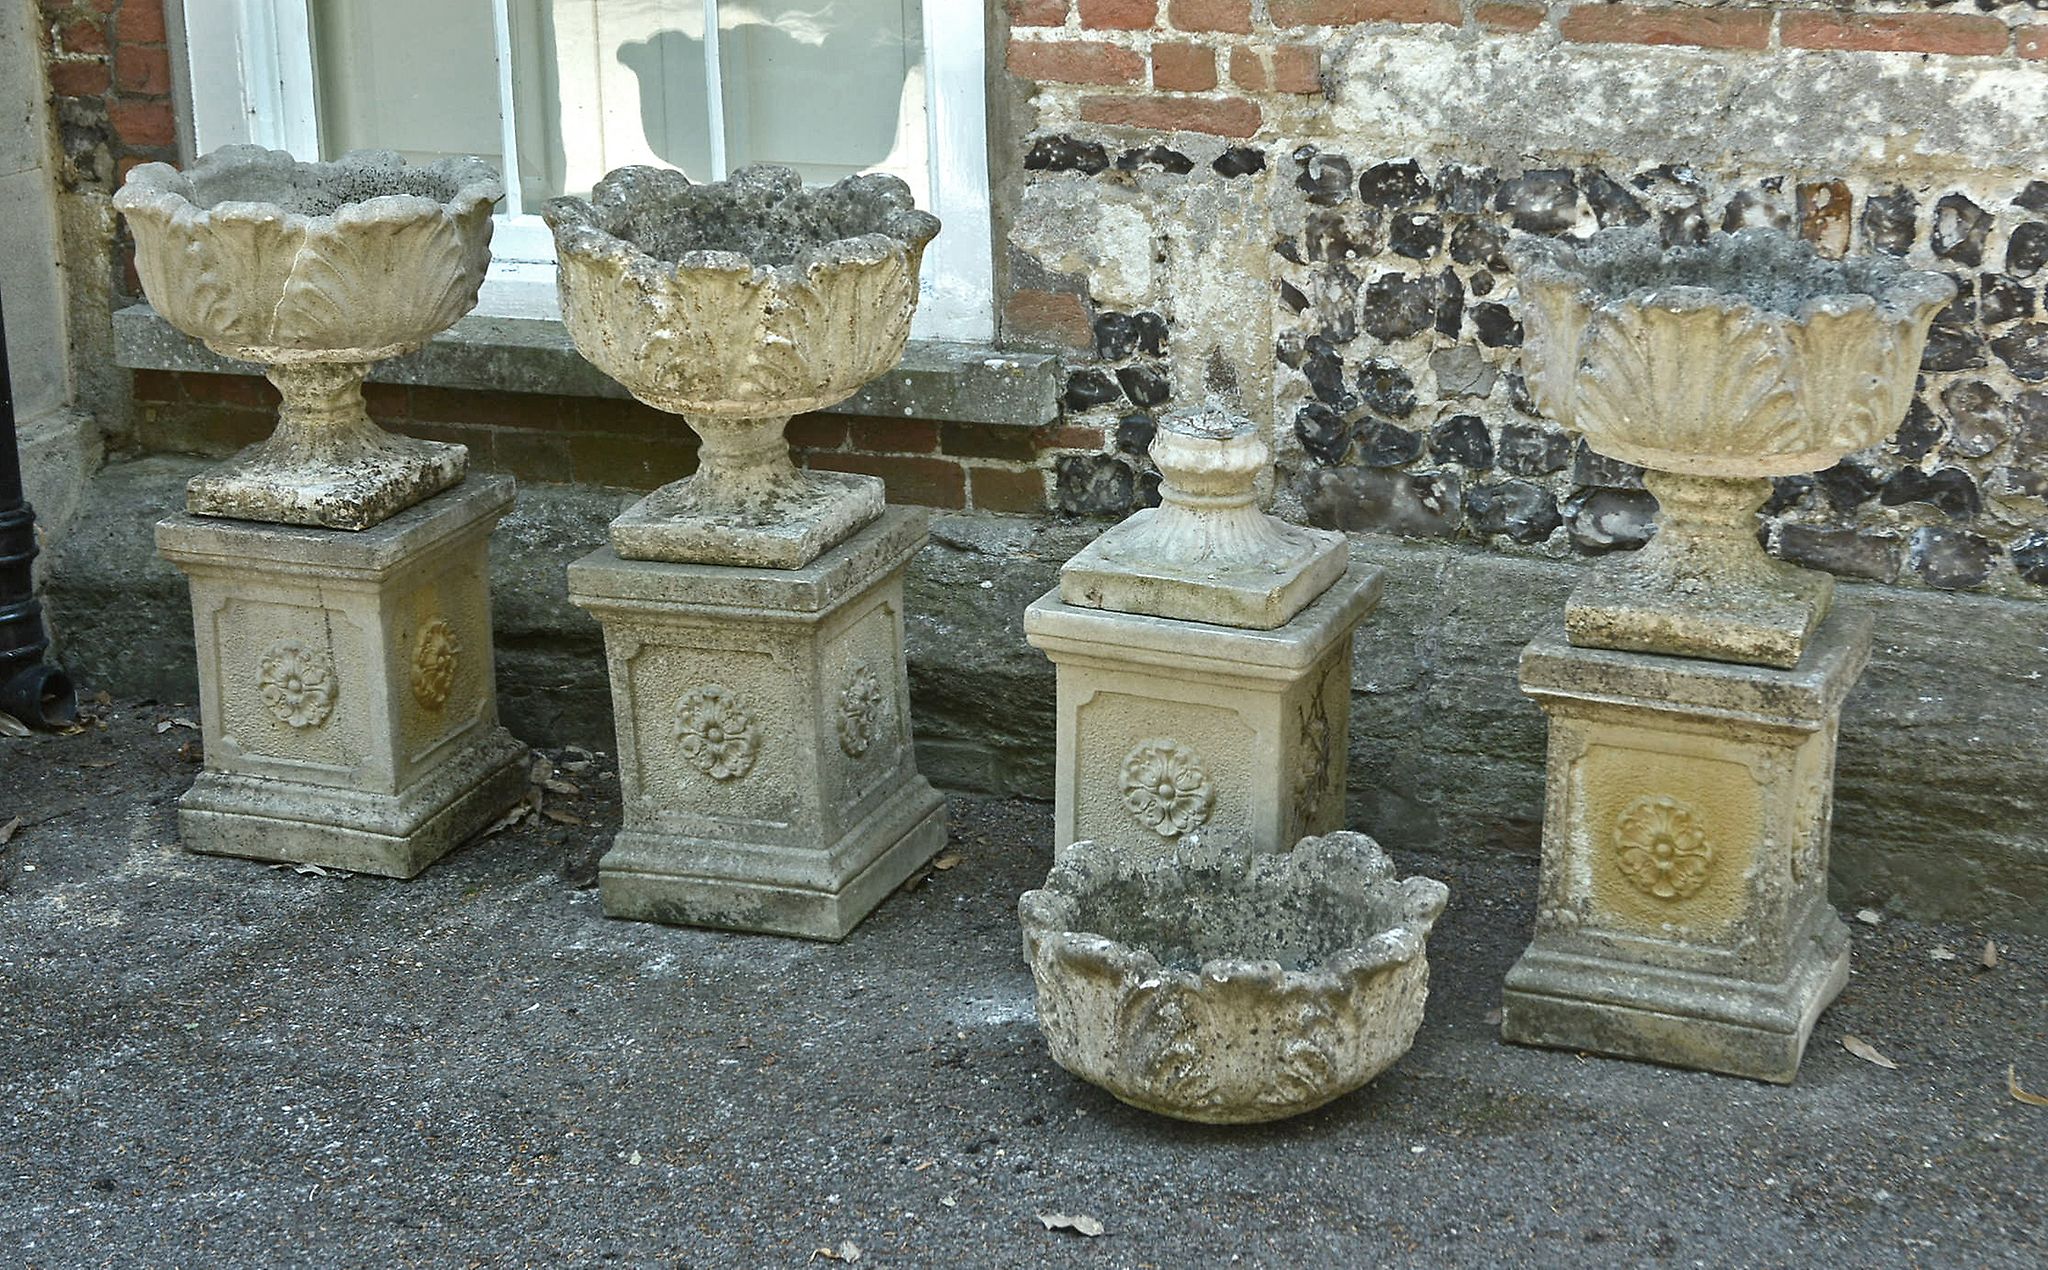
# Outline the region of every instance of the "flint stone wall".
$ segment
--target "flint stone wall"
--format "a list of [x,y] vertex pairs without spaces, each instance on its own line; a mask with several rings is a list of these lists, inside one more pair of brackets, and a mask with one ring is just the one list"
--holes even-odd
[[[1109,23],[1101,6],[1083,2],[1061,24],[1013,26],[1012,69],[1036,67],[1038,45],[1094,44],[1141,59],[1128,83],[1039,81],[1021,97],[1008,262],[1013,285],[1071,296],[1091,318],[1090,347],[1072,357],[1066,402],[1073,422],[1102,428],[1103,450],[1055,459],[1062,510],[1116,516],[1155,497],[1144,450],[1157,409],[1222,388],[1271,425],[1280,459],[1275,502],[1283,513],[1326,527],[1472,542],[1516,554],[1578,559],[1643,543],[1656,509],[1634,468],[1595,456],[1537,415],[1523,384],[1506,241],[1514,232],[1577,236],[1608,225],[1653,223],[1673,242],[1754,224],[1800,232],[1826,254],[1881,252],[1954,276],[1962,292],[1935,324],[1911,412],[1894,438],[1816,476],[1782,479],[1759,530],[1773,554],[1853,579],[2048,598],[2048,199],[2048,70],[2024,4],[1827,9],[1795,5],[1438,5],[1296,0],[1204,5],[1178,0],[1147,26]],[[1292,39],[1320,59],[1313,93],[1237,73],[1241,60],[1281,57]],[[1206,91],[1161,93],[1193,49],[1229,70]],[[1158,112],[1156,129],[1101,126],[1142,112]]]

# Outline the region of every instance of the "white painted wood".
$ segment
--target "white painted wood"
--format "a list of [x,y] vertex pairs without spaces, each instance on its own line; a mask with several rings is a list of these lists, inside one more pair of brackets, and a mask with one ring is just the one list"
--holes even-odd
[[[740,23],[772,21],[809,38],[835,15],[833,4],[810,10],[718,0],[652,0],[626,5],[604,0],[491,0],[499,154],[509,191],[495,230],[493,272],[483,303],[487,311],[553,311],[552,238],[536,214],[539,200],[561,191],[585,191],[605,170],[628,163],[674,164],[722,178],[730,162],[788,159],[752,148],[747,102],[730,77],[745,73],[729,30]],[[915,338],[984,341],[994,337],[993,276],[987,168],[984,6],[971,0],[879,0],[884,9],[900,5],[906,48],[898,139],[887,156],[863,169],[896,172],[946,225],[926,257]],[[251,141],[318,158],[320,138],[313,41],[306,0],[184,0],[195,142],[200,153],[234,141]],[[683,60],[672,56],[694,41],[700,45],[703,82]],[[820,94],[819,127],[830,131],[831,95]]]

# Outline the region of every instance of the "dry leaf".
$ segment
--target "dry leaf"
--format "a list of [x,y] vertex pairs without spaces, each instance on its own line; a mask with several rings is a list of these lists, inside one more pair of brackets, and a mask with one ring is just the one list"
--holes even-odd
[[1929,958],[1936,961],[1953,961],[1958,959],[1958,954],[1945,947],[1935,947],[1929,951]]
[[26,737],[30,735],[30,729],[18,719],[5,712],[0,712],[0,736],[17,737]]
[[958,853],[950,852],[939,856],[932,861],[931,868],[937,871],[948,871],[958,866],[962,861],[963,857]]
[[165,719],[158,722],[155,726],[154,730],[158,735],[168,732],[174,725],[171,720]]
[[542,813],[545,818],[556,823],[571,826],[580,826],[585,823],[583,819],[571,813],[557,809],[549,808]]
[[0,826],[0,845],[4,845],[10,842],[24,826],[24,822],[21,817],[15,816]]
[[191,730],[199,730],[200,725],[192,719],[184,717],[173,717],[168,721],[170,726],[185,728]]
[[567,781],[556,779],[549,779],[542,782],[543,788],[549,792],[572,797],[581,797],[581,791],[579,787]]
[[529,814],[534,804],[529,797],[515,804],[482,832],[481,837],[488,837],[517,824]]
[[1862,1060],[1889,1070],[1898,1070],[1898,1064],[1867,1043],[1852,1035],[1845,1035],[1842,1039],[1842,1045],[1848,1052]]
[[328,870],[315,864],[302,862],[291,865],[294,872],[303,875],[311,875],[323,877],[331,876]]
[[814,1250],[813,1259],[821,1258],[846,1263],[856,1263],[862,1259],[862,1253],[857,1244],[850,1240],[845,1240],[835,1249],[828,1247],[821,1247]]
[[2017,1082],[2015,1065],[2008,1065],[2008,1090],[2012,1097],[2023,1104],[2039,1107],[2048,1107],[2048,1098],[2023,1089]]
[[1987,939],[1980,959],[1982,966],[1986,969],[1995,969],[1999,963],[1999,950],[1995,940]]
[[1091,1216],[1083,1214],[1069,1215],[1057,1213],[1037,1213],[1037,1217],[1048,1231],[1065,1230],[1090,1238],[1099,1237],[1105,1232],[1101,1222]]
[[1877,926],[1882,922],[1882,915],[1874,909],[1865,908],[1856,912],[1856,919],[1866,925]]

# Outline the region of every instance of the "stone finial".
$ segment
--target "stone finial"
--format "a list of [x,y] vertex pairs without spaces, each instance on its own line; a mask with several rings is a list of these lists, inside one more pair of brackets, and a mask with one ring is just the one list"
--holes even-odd
[[1201,404],[1172,411],[1161,418],[1150,452],[1161,473],[1159,508],[1139,510],[1070,560],[1061,572],[1061,599],[1067,604],[1253,629],[1272,629],[1285,624],[1341,577],[1349,563],[1344,534],[1296,527],[1259,510],[1256,483],[1270,462],[1270,450],[1252,422],[1213,397]]

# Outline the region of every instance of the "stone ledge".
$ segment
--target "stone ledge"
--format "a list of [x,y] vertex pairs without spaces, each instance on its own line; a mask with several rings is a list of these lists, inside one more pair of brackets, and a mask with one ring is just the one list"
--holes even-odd
[[[1000,351],[990,346],[913,340],[896,367],[832,410],[834,414],[1040,427],[1059,418],[1063,377],[1057,357],[1045,353]],[[578,397],[628,398],[626,390],[579,355],[560,320],[471,314],[414,354],[378,363],[367,378],[373,382]],[[251,375],[262,373],[257,365],[220,356],[170,325],[145,303],[113,314],[115,361],[128,369]]]

